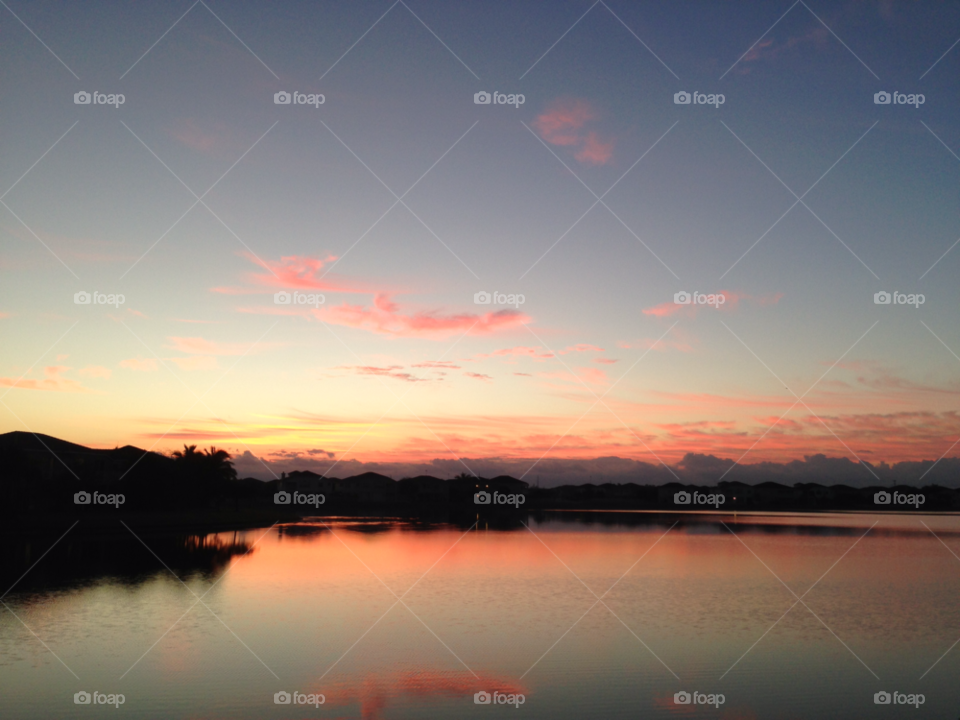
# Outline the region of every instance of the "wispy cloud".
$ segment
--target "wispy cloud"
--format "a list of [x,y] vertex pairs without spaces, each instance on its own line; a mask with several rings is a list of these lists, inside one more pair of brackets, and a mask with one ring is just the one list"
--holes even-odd
[[582,163],[593,165],[603,165],[611,160],[614,144],[614,140],[602,140],[596,131],[584,129],[587,124],[598,119],[599,115],[596,109],[586,100],[573,98],[564,98],[555,101],[532,122],[533,127],[546,142],[558,146],[576,148],[575,159]]

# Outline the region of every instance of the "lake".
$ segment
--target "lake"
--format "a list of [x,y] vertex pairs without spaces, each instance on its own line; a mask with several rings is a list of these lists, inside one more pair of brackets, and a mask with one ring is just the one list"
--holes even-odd
[[81,534],[4,539],[4,589],[17,582],[0,607],[0,690],[4,717],[15,718],[520,718],[772,718],[959,717],[960,706],[960,517],[928,514],[768,514],[545,512],[492,524],[482,517],[472,526],[383,518],[316,518],[293,524],[203,536],[167,536],[122,527],[108,537]]

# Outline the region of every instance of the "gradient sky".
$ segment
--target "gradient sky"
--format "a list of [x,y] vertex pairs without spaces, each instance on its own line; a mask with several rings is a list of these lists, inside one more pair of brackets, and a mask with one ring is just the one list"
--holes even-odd
[[[454,460],[467,473],[479,458],[627,458],[671,464],[693,451],[751,462],[794,459],[817,453],[869,462],[929,459],[958,455],[960,374],[958,181],[960,177],[960,6],[911,2],[765,3],[484,2],[222,3],[138,5],[9,2],[0,12],[0,339],[0,431],[28,429],[99,447],[130,444],[167,452],[188,441],[261,457],[277,472],[313,462],[405,463]],[[691,309],[672,302],[680,290],[726,294],[724,307]],[[319,308],[274,304],[280,289],[324,294]],[[74,92],[123,93],[122,107],[73,104]],[[75,292],[123,293],[119,308],[74,304]],[[324,94],[321,107],[273,104],[281,90]],[[723,106],[676,105],[674,92],[723,93]],[[474,104],[478,91],[524,94],[522,107]],[[876,305],[877,291],[924,294],[923,306]],[[520,307],[474,304],[478,291],[524,294]],[[876,92],[924,93],[924,105],[876,105]]]

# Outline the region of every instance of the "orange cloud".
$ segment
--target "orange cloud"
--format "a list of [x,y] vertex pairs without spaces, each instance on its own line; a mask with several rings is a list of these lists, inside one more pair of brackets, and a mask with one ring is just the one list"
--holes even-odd
[[384,292],[375,295],[373,307],[345,304],[335,307],[312,310],[313,314],[320,319],[334,324],[363,329],[382,334],[407,337],[420,337],[437,339],[469,331],[470,335],[476,335],[511,329],[530,322],[531,318],[516,310],[501,310],[480,315],[469,313],[446,315],[435,312],[402,313],[398,304],[394,302]]
[[172,336],[167,338],[171,344],[164,346],[170,349],[193,355],[224,356],[237,356],[258,350],[262,350],[275,347],[277,343],[260,343],[253,349],[248,343],[220,343],[199,337],[176,337]]
[[175,357],[169,359],[177,365],[182,371],[213,370],[219,368],[216,357],[210,356],[195,355],[190,357],[183,358]]
[[337,259],[334,255],[323,259],[306,256],[284,256],[277,262],[263,260],[250,253],[243,252],[239,254],[266,271],[246,273],[243,278],[254,287],[214,287],[211,291],[223,294],[248,294],[277,289],[294,289],[320,291],[360,292],[369,293],[373,289],[358,284],[350,286],[333,279],[324,279],[322,271],[325,266]]
[[158,363],[153,359],[143,359],[138,357],[121,361],[118,365],[122,368],[137,371],[156,371],[158,368]]
[[88,390],[75,380],[62,377],[61,375],[72,368],[62,366],[48,366],[44,368],[45,378],[41,380],[22,378],[18,380],[12,378],[0,377],[0,386],[14,388],[63,392],[87,392]]
[[78,374],[85,377],[109,379],[111,377],[112,371],[106,367],[98,366],[89,366],[79,370]]

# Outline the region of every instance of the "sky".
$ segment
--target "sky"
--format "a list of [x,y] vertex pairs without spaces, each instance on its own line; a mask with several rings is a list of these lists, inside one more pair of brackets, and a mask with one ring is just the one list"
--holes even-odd
[[0,431],[29,430],[96,447],[131,445],[168,453],[186,443],[226,448],[240,459],[243,473],[261,478],[308,466],[339,477],[365,467],[401,473],[415,467],[445,473],[507,470],[528,480],[576,466],[590,481],[630,462],[675,467],[691,452],[746,464],[792,461],[818,455],[874,464],[958,457],[960,373],[958,181],[960,177],[960,6],[912,2],[770,3],[478,2],[230,3],[203,1],[144,5],[7,2],[0,15]]

